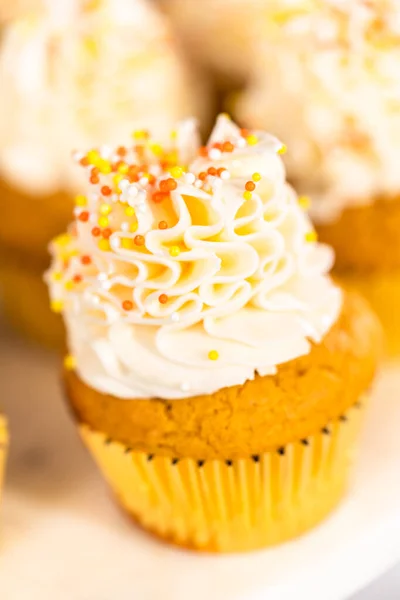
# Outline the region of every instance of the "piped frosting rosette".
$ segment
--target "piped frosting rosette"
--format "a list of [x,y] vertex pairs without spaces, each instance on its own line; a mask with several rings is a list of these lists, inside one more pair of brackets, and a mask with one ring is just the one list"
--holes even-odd
[[278,365],[309,352],[312,342],[319,343],[337,318],[341,308],[341,294],[327,274],[334,260],[330,249],[316,242],[316,235],[299,199],[285,180],[285,172],[280,155],[285,147],[271,135],[239,129],[226,115],[220,115],[206,147],[199,146],[195,122],[186,120],[173,134],[168,148],[155,144],[145,132],[136,132],[134,145],[102,153],[96,150],[76,156],[91,181],[86,194],[76,198],[75,219],[68,233],[52,242],[53,263],[46,277],[50,287],[53,309],[65,316],[72,362],[83,380],[97,390],[123,398],[159,397],[172,399],[211,393],[224,387],[241,384],[257,375],[274,374]]

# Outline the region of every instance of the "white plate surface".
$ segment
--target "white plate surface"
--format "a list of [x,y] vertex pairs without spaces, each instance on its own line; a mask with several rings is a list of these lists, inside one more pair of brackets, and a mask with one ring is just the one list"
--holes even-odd
[[400,559],[400,367],[393,365],[386,368],[378,384],[364,432],[363,445],[350,494],[339,510],[319,528],[299,540],[275,549],[243,556],[223,557],[200,555],[174,549],[157,542],[132,526],[116,508],[95,468],[81,445],[62,401],[58,379],[59,365],[55,357],[25,345],[4,331],[0,331],[0,400],[11,421],[12,443],[2,510],[2,539],[0,549],[0,597],[9,600],[294,600],[343,600],[371,581]]

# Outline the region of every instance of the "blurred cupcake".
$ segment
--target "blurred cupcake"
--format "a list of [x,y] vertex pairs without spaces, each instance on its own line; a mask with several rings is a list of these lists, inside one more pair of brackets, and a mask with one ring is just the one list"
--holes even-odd
[[0,98],[0,202],[2,217],[0,228],[0,280],[4,288],[5,307],[10,316],[31,333],[51,341],[60,336],[54,323],[48,320],[45,288],[40,282],[40,275],[47,263],[46,247],[49,240],[66,227],[71,211],[73,197],[81,187],[81,182],[70,167],[70,152],[76,145],[86,148],[98,143],[113,144],[118,139],[130,144],[126,133],[149,123],[161,141],[176,120],[203,108],[172,43],[165,22],[151,7],[140,0],[100,0],[96,1],[64,0],[60,2],[44,2],[44,8],[28,18],[15,21],[6,28],[0,52],[0,75],[3,86]]
[[[174,145],[155,154],[144,143],[133,150],[121,149],[126,176],[101,175],[89,193],[85,207],[77,210],[68,234],[52,244],[53,263],[47,275],[53,309],[64,313],[70,353],[64,362],[67,395],[84,440],[122,505],[145,528],[179,545],[220,552],[249,550],[288,540],[313,526],[335,507],[346,489],[350,464],[362,412],[375,370],[379,343],[379,327],[363,300],[351,294],[343,295],[327,274],[333,258],[330,249],[315,242],[315,233],[293,190],[287,185],[279,152],[282,144],[265,133],[240,130],[226,117],[221,115],[206,147],[198,147],[196,133],[190,121],[178,129]],[[92,226],[106,213],[107,227]],[[85,157],[91,163],[93,152]]]
[[1,494],[4,474],[5,462],[8,445],[8,434],[6,422],[4,417],[0,412],[0,500],[1,498]]
[[397,157],[400,147],[400,3],[393,1],[384,2],[355,0],[351,2],[311,0],[270,1],[267,22],[268,34],[255,69],[253,84],[237,105],[237,115],[253,126],[266,126],[283,139],[288,147],[287,159],[288,175],[300,193],[312,197],[312,215],[321,239],[332,245],[336,252],[336,270],[346,284],[355,284],[369,298],[384,323],[392,352],[400,351],[400,241],[398,234],[400,221],[400,174]]

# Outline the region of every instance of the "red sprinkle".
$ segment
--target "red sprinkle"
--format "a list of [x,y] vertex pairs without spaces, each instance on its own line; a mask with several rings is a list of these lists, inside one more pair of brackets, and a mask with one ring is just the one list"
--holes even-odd
[[94,184],[98,184],[99,182],[99,177],[96,175],[92,175],[90,178],[90,183]]
[[209,167],[208,170],[208,174],[214,176],[216,176],[218,173],[217,169],[214,167]]
[[107,239],[111,236],[112,232],[113,231],[109,228],[107,228],[103,230],[102,234],[103,238]]
[[91,257],[87,255],[83,255],[81,258],[81,262],[83,265],[87,265],[91,264]]
[[252,181],[247,181],[245,185],[245,189],[248,191],[254,191],[256,187],[254,182]]
[[222,146],[222,151],[225,152],[233,152],[234,148],[233,144],[231,142],[227,141],[228,142],[224,142]]
[[160,203],[167,199],[169,197],[169,193],[168,192],[158,191],[159,192],[155,192],[152,196],[152,200],[156,203]]
[[205,172],[200,172],[198,176],[198,178],[202,181],[204,181],[206,179],[207,175],[207,173]]
[[87,157],[86,156],[84,157],[79,161],[80,165],[85,167],[89,165],[89,161]]
[[126,300],[122,302],[122,307],[125,311],[129,311],[133,309],[133,305],[132,301],[128,300]]
[[83,211],[78,215],[78,219],[83,222],[87,222],[89,218],[89,212],[87,211]]
[[82,276],[80,274],[76,274],[75,276],[74,274],[73,281],[76,283],[80,283],[82,280]]
[[204,146],[203,146],[199,148],[199,155],[202,157],[208,157],[208,148]]
[[100,228],[98,227],[93,227],[91,231],[92,235],[95,237],[99,236],[101,232]]
[[240,135],[245,138],[248,137],[249,133],[249,130],[245,128],[241,128],[243,129],[240,129]]
[[102,186],[101,191],[102,195],[107,196],[111,195],[112,193],[112,191],[110,187],[105,185],[106,186]]
[[127,149],[125,147],[121,146],[119,148],[118,146],[116,153],[117,155],[122,157],[126,155],[127,151]]
[[168,296],[165,294],[161,294],[159,297],[159,302],[162,304],[166,304],[168,301]]

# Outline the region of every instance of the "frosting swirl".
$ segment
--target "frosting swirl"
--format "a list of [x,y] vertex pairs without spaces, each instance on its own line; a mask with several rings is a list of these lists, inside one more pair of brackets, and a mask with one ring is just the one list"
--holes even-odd
[[166,138],[176,121],[196,112],[199,106],[195,99],[194,86],[190,74],[186,72],[171,38],[167,23],[154,9],[142,0],[57,0],[46,0],[43,7],[5,27],[0,51],[0,79],[3,85],[0,100],[0,174],[11,184],[31,195],[49,194],[62,190],[76,192],[83,183],[77,176],[70,159],[71,148],[85,148],[102,143],[114,145],[119,142],[127,142],[126,133],[145,124],[151,127],[160,139]]
[[156,146],[147,138],[133,149],[120,148],[117,154],[106,159],[93,150],[79,159],[89,173],[93,189],[84,197],[78,196],[74,223],[69,234],[58,239],[52,244],[53,264],[47,275],[54,309],[64,313],[68,331],[70,348],[81,377],[96,389],[124,398],[161,397],[169,399],[211,393],[223,387],[241,384],[259,374],[274,374],[277,365],[309,352],[311,340],[318,343],[337,318],[341,305],[341,294],[326,274],[332,263],[332,250],[317,243],[310,221],[300,206],[296,194],[286,182],[281,157],[282,144],[267,134],[242,131],[225,116],[220,116],[206,148],[199,148],[194,121],[183,122],[168,151]]
[[267,127],[287,143],[289,150],[286,159],[289,177],[300,192],[313,196],[312,215],[317,221],[331,221],[338,218],[345,207],[369,204],[378,197],[397,198],[400,190],[400,171],[396,162],[400,144],[400,93],[399,82],[400,46],[400,3],[396,0],[351,0],[271,0],[265,10],[264,34],[253,73],[253,83],[238,102],[237,111],[241,118],[253,126]]

